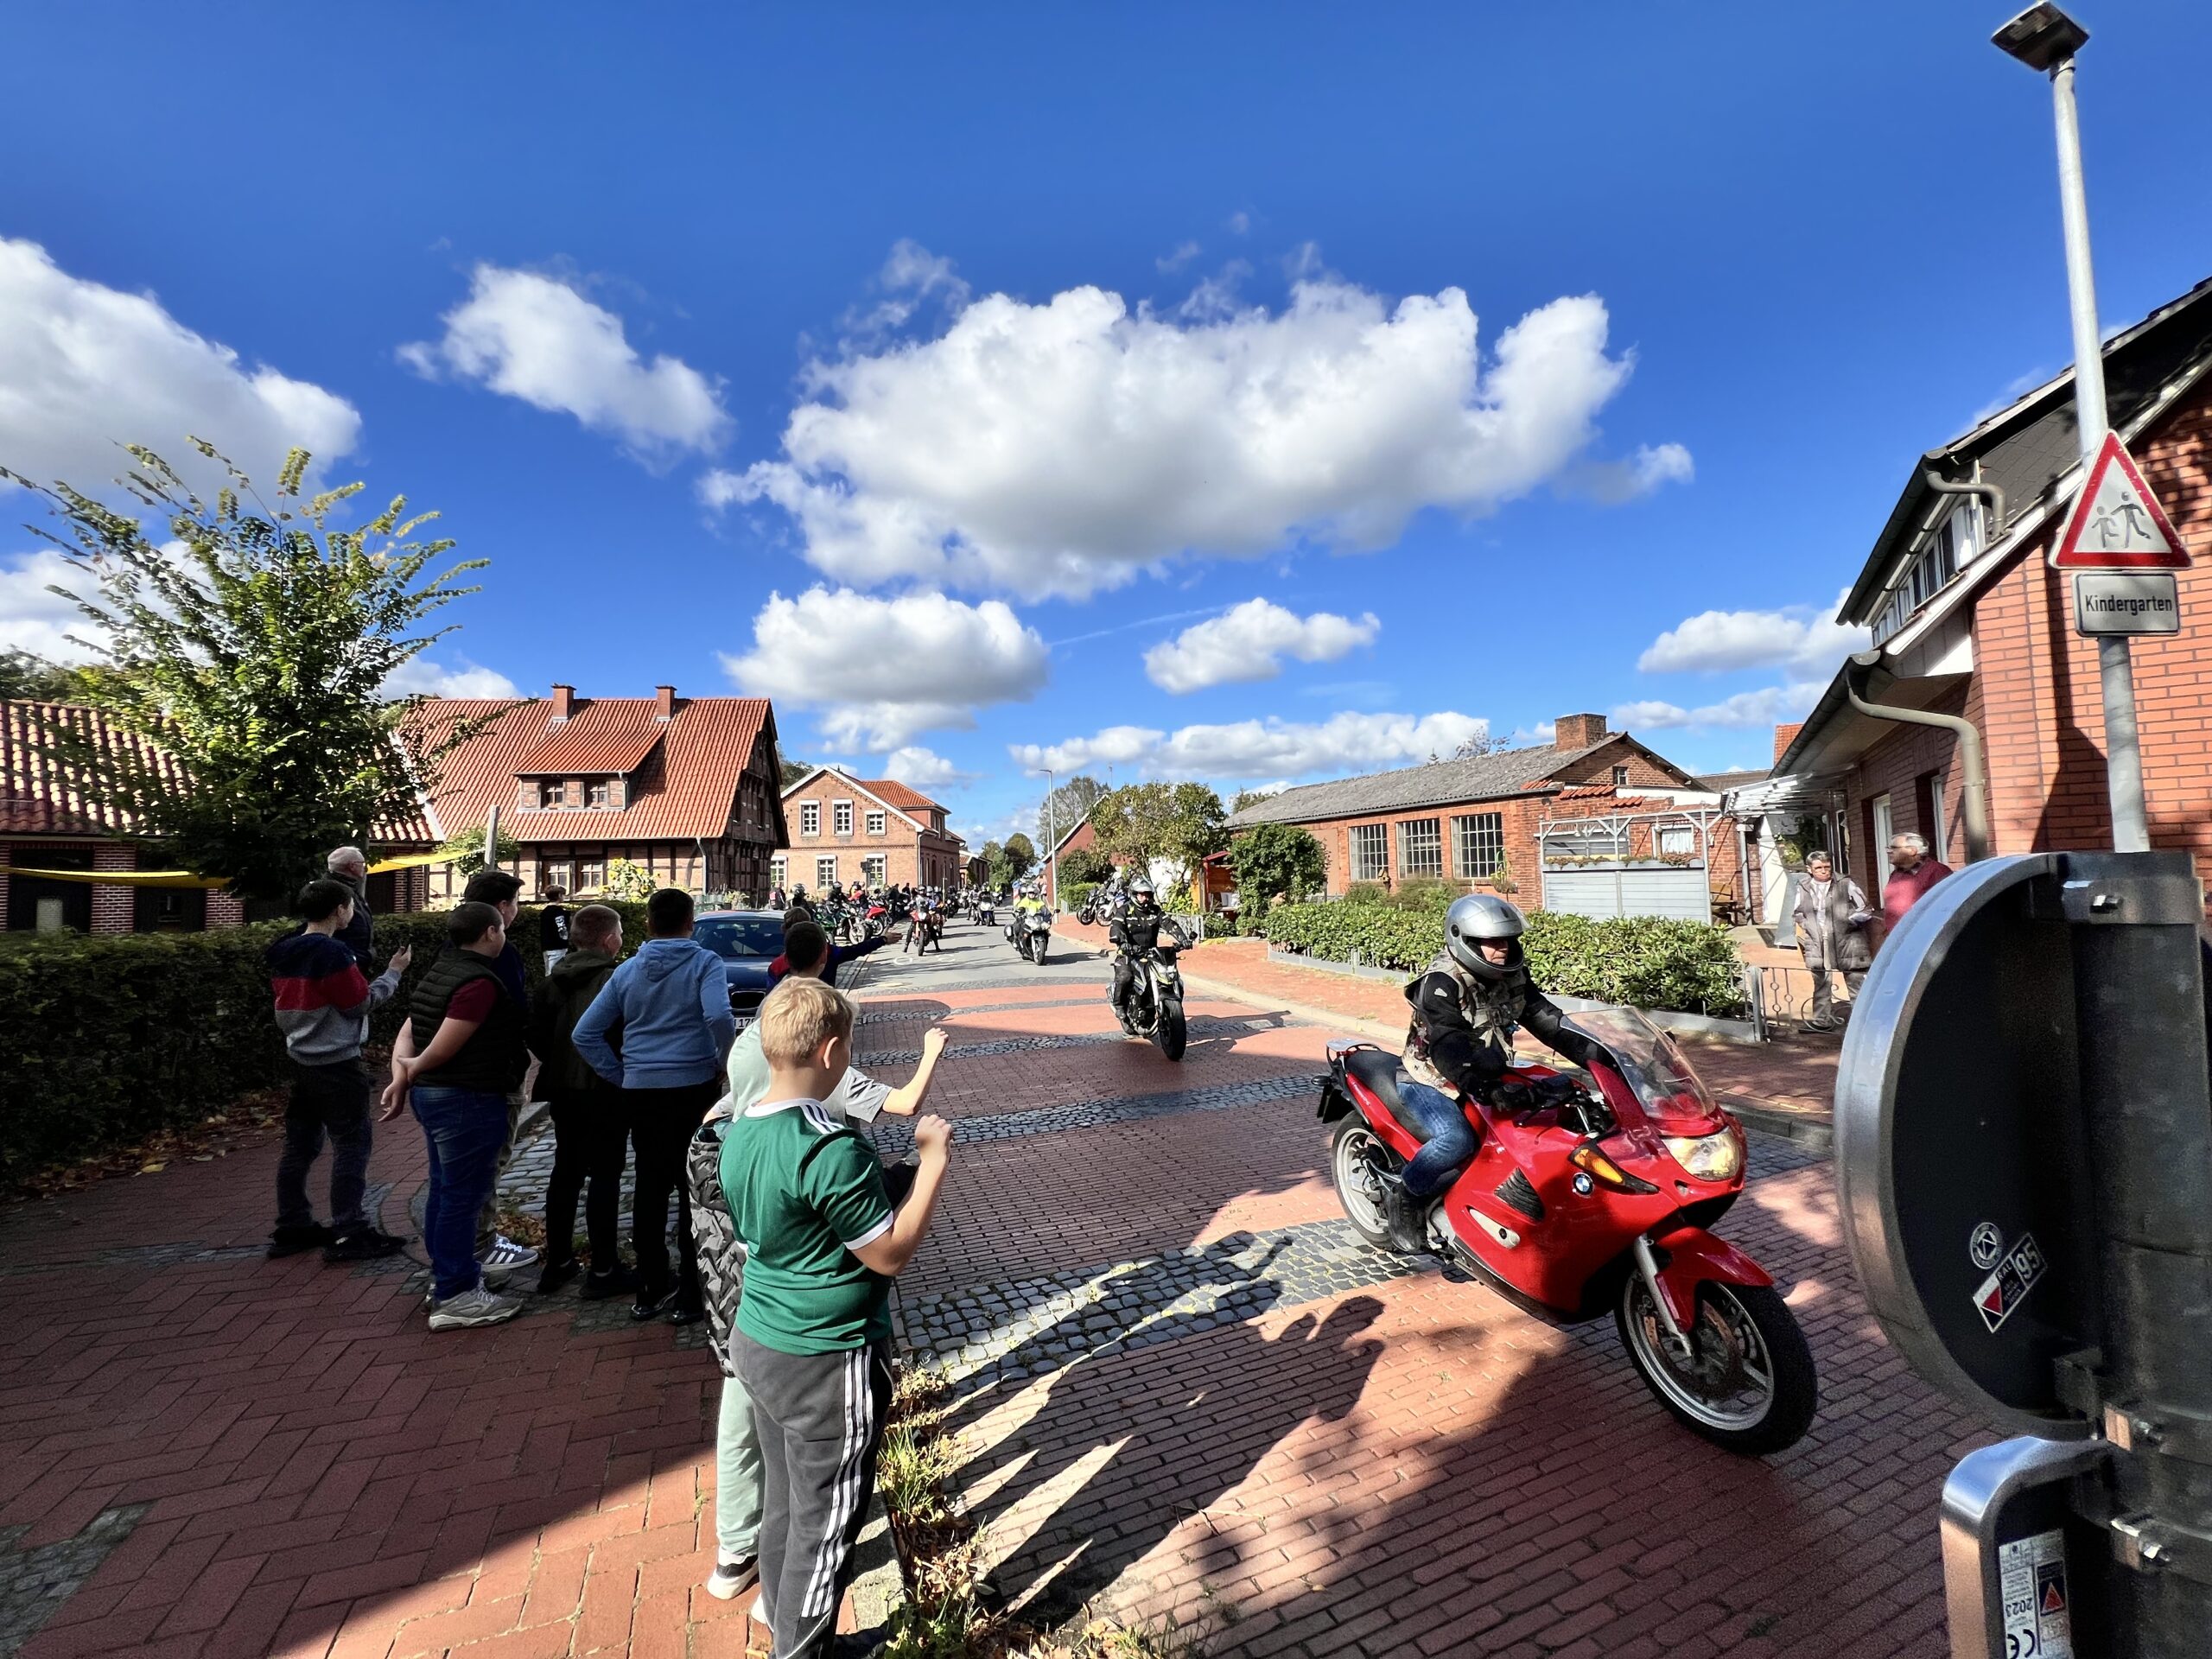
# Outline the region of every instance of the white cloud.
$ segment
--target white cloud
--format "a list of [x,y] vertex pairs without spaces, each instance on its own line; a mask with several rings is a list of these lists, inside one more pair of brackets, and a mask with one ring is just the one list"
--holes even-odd
[[1163,273],[1173,272],[1195,258],[1203,250],[1198,242],[1186,240],[1168,255],[1154,258],[1155,267]]
[[[1177,554],[1253,558],[1304,537],[1351,550],[1386,545],[1425,507],[1476,516],[1570,471],[1595,435],[1594,417],[1629,377],[1630,357],[1606,355],[1607,312],[1597,296],[1561,297],[1504,330],[1485,363],[1467,297],[1457,287],[1396,302],[1327,275],[1306,275],[1279,315],[1255,306],[1188,320],[1166,319],[1095,287],[1071,288],[1039,304],[993,294],[964,307],[938,338],[861,349],[809,365],[810,394],[788,421],[780,458],[702,480],[709,505],[766,502],[796,519],[811,563],[840,580],[865,584],[908,577],[1032,595],[1084,595]],[[1676,446],[1659,472],[1688,462]]]
[[1625,460],[1587,461],[1575,468],[1570,481],[1586,493],[1605,505],[1618,505],[1652,493],[1668,483],[1693,481],[1695,466],[1688,450],[1680,443],[1668,442],[1655,446],[1641,446]]
[[1639,701],[1615,707],[1610,721],[1616,731],[1698,728],[1761,728],[1800,717],[1808,711],[1825,689],[1825,681],[1802,681],[1737,694],[1718,702],[1689,709],[1662,701]]
[[973,727],[975,709],[988,703],[1027,700],[1046,682],[1047,650],[1044,640],[1000,601],[970,605],[934,593],[887,599],[817,586],[793,599],[773,593],[754,620],[753,649],[743,656],[723,655],[723,665],[741,688],[792,706],[823,708],[821,731],[828,742],[849,749],[881,751],[898,747],[926,729]]
[[99,632],[72,602],[47,590],[55,583],[81,593],[90,593],[93,585],[85,572],[70,566],[60,552],[48,548],[22,555],[0,568],[0,650],[21,650],[53,663],[76,664],[92,660],[94,653],[73,642],[68,636],[97,637]]
[[212,493],[223,474],[186,445],[188,434],[206,438],[258,481],[272,482],[289,447],[305,447],[323,464],[350,453],[360,441],[361,416],[344,397],[264,365],[246,367],[234,350],[185,327],[149,294],[129,294],[68,275],[36,243],[0,238],[0,465],[38,481],[65,480],[87,493],[106,494],[105,484],[133,465],[118,445],[141,442],[160,454],[194,485]]
[[395,697],[418,694],[452,698],[491,699],[518,697],[521,694],[513,682],[505,676],[462,658],[448,667],[419,654],[403,665],[385,681],[384,692]]
[[975,775],[960,770],[954,763],[925,747],[906,746],[892,752],[884,761],[884,775],[919,790],[962,785],[973,781]]
[[1157,645],[1145,653],[1146,671],[1154,683],[1172,693],[1182,694],[1224,683],[1255,682],[1277,677],[1284,655],[1308,663],[1333,661],[1373,642],[1380,629],[1379,620],[1371,612],[1356,620],[1325,612],[1303,618],[1262,597],[1239,604],[1221,615],[1184,630],[1175,639]]
[[616,436],[635,456],[650,465],[668,464],[687,451],[708,452],[717,447],[729,428],[719,385],[675,357],[660,353],[646,362],[626,340],[623,321],[561,280],[536,272],[478,264],[468,298],[442,317],[445,334],[436,342],[414,342],[399,347],[401,360],[427,378],[451,377],[477,383],[544,410],[571,414],[588,429]]
[[1187,726],[1171,733],[1133,726],[1118,726],[1054,745],[1010,745],[1011,757],[1027,770],[1069,772],[1115,766],[1160,779],[1279,779],[1328,772],[1351,772],[1425,761],[1432,755],[1448,755],[1463,741],[1488,736],[1488,721],[1451,711],[1416,717],[1400,714],[1339,714],[1321,723],[1291,722],[1271,717],[1225,724]]
[[1835,601],[1824,609],[1809,605],[1769,611],[1708,611],[1694,615],[1660,635],[1638,659],[1639,669],[1653,672],[1714,672],[1780,664],[1803,677],[1831,674],[1847,656],[1866,646],[1870,637],[1866,629],[1840,624],[1835,616],[1846,594],[1840,592]]

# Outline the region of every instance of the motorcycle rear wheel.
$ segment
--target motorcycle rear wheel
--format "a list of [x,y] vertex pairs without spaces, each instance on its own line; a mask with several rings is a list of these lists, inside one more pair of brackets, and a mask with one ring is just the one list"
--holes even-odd
[[1168,1001],[1162,1009],[1151,1033],[1152,1040],[1165,1058],[1171,1061],[1180,1061],[1187,1046],[1187,1027],[1185,1014],[1179,1001]]
[[1655,1397],[1677,1421],[1712,1443],[1740,1455],[1763,1455],[1786,1449],[1803,1436],[1817,1408],[1817,1379],[1810,1350],[1790,1310],[1775,1288],[1709,1282],[1698,1287],[1697,1324],[1691,1335],[1696,1358],[1688,1371],[1667,1353],[1655,1306],[1640,1274],[1630,1273],[1615,1310],[1617,1326],[1633,1364]]
[[1395,1156],[1360,1116],[1354,1115],[1341,1120],[1332,1138],[1330,1166],[1334,1186],[1349,1224],[1363,1241],[1378,1249],[1396,1253],[1385,1216],[1378,1177],[1397,1163]]

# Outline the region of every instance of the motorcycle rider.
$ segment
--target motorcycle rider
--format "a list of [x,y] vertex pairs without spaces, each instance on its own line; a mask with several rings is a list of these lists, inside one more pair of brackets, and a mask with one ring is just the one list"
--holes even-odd
[[1134,988],[1137,963],[1156,947],[1160,929],[1165,926],[1183,944],[1181,930],[1157,906],[1154,885],[1148,875],[1138,874],[1128,885],[1127,906],[1116,916],[1109,925],[1109,941],[1116,950],[1111,1003],[1125,1031],[1130,1028],[1129,1001]]
[[1501,897],[1478,893],[1459,897],[1446,912],[1444,950],[1403,991],[1412,1011],[1397,1087],[1410,1128],[1418,1129],[1423,1145],[1402,1170],[1383,1175],[1384,1217],[1395,1245],[1410,1252],[1427,1248],[1425,1215],[1433,1199],[1448,1187],[1478,1148],[1475,1131],[1458,1098],[1462,1094],[1485,1098],[1511,1062],[1513,1031],[1522,1026],[1574,1065],[1586,1065],[1595,1046],[1565,1025],[1562,1012],[1529,981],[1521,941],[1525,925],[1519,909]]

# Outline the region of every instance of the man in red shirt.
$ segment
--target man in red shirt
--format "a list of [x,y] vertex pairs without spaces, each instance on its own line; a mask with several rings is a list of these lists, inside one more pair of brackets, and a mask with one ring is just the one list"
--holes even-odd
[[1907,912],[1938,880],[1952,873],[1949,868],[1929,855],[1927,841],[1918,834],[1903,833],[1892,836],[1887,850],[1892,870],[1883,889],[1882,916],[1885,931],[1894,931]]

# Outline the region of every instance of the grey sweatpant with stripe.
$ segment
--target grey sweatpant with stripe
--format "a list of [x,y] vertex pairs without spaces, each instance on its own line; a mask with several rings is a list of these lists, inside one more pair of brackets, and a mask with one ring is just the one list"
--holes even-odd
[[867,1516],[892,1387],[889,1344],[823,1355],[794,1357],[760,1345],[741,1330],[732,1332],[732,1353],[753,1405],[761,1463],[762,1504],[759,1550],[764,1614],[773,1634],[775,1659],[817,1659],[832,1649],[838,1605],[849,1577],[853,1548]]

